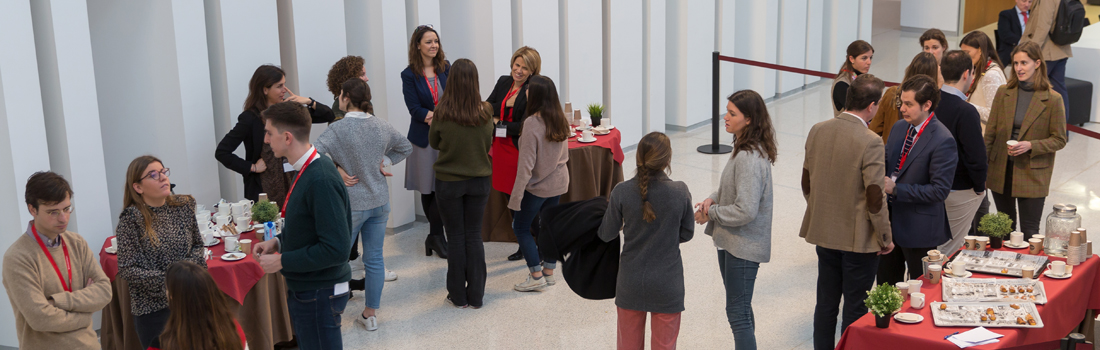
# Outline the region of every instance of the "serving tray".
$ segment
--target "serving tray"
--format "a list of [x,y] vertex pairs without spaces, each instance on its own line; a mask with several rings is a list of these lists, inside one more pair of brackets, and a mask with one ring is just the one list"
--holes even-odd
[[966,270],[974,272],[1015,277],[1022,277],[1024,268],[1031,267],[1036,269],[1035,276],[1038,276],[1045,270],[1048,260],[1047,256],[1043,256],[1023,254],[1007,251],[986,251],[960,250],[949,259],[949,263],[959,259],[966,262]]
[[[1044,325],[1034,303],[1027,302],[931,302],[933,322],[936,326],[947,327],[975,327],[980,326],[990,328],[1043,328]],[[1034,324],[1028,324],[1027,315],[1033,316]],[[992,310],[995,320],[990,317],[988,310]],[[1024,324],[1018,324],[1018,318],[1024,320]],[[981,320],[982,315],[986,317],[986,321]],[[1014,309],[1013,305],[1019,307]]]
[[1028,279],[997,279],[987,278],[983,279],[971,278],[944,278],[942,284],[942,300],[949,302],[983,302],[987,301],[998,302],[1031,302],[1037,304],[1045,304],[1047,300],[1044,283],[1038,280]]

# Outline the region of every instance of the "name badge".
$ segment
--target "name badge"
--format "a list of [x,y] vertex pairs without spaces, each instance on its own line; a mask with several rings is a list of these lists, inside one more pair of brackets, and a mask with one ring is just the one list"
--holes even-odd
[[283,166],[283,171],[286,172],[291,172],[295,171],[291,163],[285,162],[281,165]]
[[502,138],[507,137],[507,131],[506,127],[502,126],[499,126],[495,128],[495,137]]

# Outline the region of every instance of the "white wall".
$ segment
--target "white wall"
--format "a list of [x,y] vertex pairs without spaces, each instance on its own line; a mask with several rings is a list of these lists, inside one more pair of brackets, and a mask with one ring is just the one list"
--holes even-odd
[[[770,1],[736,0],[736,17],[732,19],[723,17],[723,22],[728,23],[732,22],[737,25],[734,33],[735,41],[733,50],[736,57],[745,58],[768,63],[777,63],[779,23],[779,2]],[[752,67],[745,65],[735,65],[735,74],[738,78],[734,90],[751,89],[765,96],[775,95],[776,90],[776,71],[764,68]],[[728,95],[733,92],[722,91],[722,95]],[[724,44],[723,51],[729,51]]]
[[643,86],[646,105],[644,111],[642,135],[655,131],[664,132],[666,128],[666,89],[667,67],[665,54],[667,46],[667,18],[664,11],[667,7],[667,0],[643,0],[644,21],[643,46],[643,68],[645,73],[643,77]]
[[607,99],[605,117],[612,118],[612,124],[622,132],[623,144],[636,144],[642,135],[644,100],[639,96],[645,96],[642,81],[645,73],[642,60],[638,59],[643,56],[643,36],[644,30],[642,12],[643,4],[636,0],[611,0],[609,53],[610,69],[610,94]]
[[522,0],[522,21],[521,29],[523,46],[530,46],[538,51],[541,59],[541,70],[540,74],[549,78],[560,85],[560,71],[559,8],[557,1],[535,0]]
[[962,0],[901,0],[901,15],[900,24],[903,29],[908,29],[923,30],[933,28],[938,28],[945,32],[953,32],[957,33],[960,29],[959,17]]
[[571,102],[574,109],[581,109],[583,118],[588,116],[586,105],[594,103],[604,104],[603,85],[603,49],[602,36],[594,34],[602,32],[602,5],[600,1],[584,0],[561,0],[567,5],[565,14],[567,37],[563,41],[565,45],[562,50],[567,51],[567,60],[561,64],[567,68],[568,84],[567,95],[561,97],[563,103]]
[[[779,5],[778,24],[779,29],[777,42],[779,43],[778,64],[806,69],[807,30],[809,26],[809,0],[782,0]],[[779,72],[779,77],[777,83],[776,93],[784,93],[802,87],[806,80],[805,75],[794,73],[787,73]]]

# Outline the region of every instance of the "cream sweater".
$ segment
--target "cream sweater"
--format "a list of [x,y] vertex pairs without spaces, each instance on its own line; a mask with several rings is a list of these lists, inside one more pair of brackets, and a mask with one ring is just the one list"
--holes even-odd
[[[3,263],[3,283],[15,313],[17,334],[20,349],[100,349],[100,345],[93,327],[92,314],[106,306],[112,298],[111,283],[100,267],[86,241],[76,233],[67,231],[62,234],[69,251],[72,270],[73,292],[66,292],[49,260],[44,254],[34,238],[23,233],[5,253]],[[49,249],[62,274],[69,280],[62,245]]]

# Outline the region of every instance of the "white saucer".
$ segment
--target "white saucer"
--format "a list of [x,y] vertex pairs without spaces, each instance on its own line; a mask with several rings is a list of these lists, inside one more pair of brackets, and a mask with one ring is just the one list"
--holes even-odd
[[235,261],[240,260],[246,257],[246,254],[242,253],[226,253],[221,256],[222,260],[229,261]]
[[208,247],[216,245],[222,242],[217,238],[214,238],[212,241],[204,242],[204,247]]
[[607,129],[607,130],[611,130],[615,128],[613,125],[601,125],[596,127],[601,127]]
[[1050,278],[1059,279],[1066,279],[1071,278],[1073,274],[1072,273],[1068,273],[1064,275],[1058,276],[1060,275],[1054,275],[1051,270],[1047,269],[1049,270],[1044,271],[1043,274],[1044,275]]
[[968,278],[974,275],[973,274],[973,273],[969,271],[964,271],[966,272],[962,275],[956,275],[952,273],[945,273],[944,272],[943,277],[954,278]]
[[1009,242],[1003,242],[1003,246],[1008,248],[1015,249],[1022,249],[1027,248],[1031,245],[1027,244],[1022,244],[1018,246],[1013,244]]
[[578,138],[577,141],[583,143],[590,143],[598,141],[595,139],[588,141],[586,141],[582,138]]
[[250,225],[248,225],[243,227],[241,226],[237,226],[236,228],[239,234],[240,233],[244,233],[252,230],[252,226]]
[[117,248],[113,246],[111,247],[109,247],[105,248],[105,252],[109,253],[110,254],[117,254]]
[[925,318],[923,316],[915,313],[899,313],[894,315],[894,319],[898,322],[902,323],[913,324],[922,322]]

